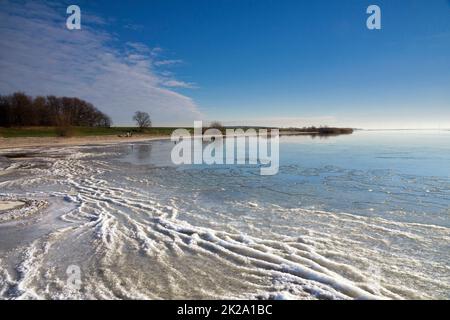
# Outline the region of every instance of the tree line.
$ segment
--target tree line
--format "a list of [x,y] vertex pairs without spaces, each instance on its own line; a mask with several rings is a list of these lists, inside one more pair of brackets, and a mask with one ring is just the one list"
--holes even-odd
[[0,127],[42,126],[55,126],[60,127],[69,126],[92,127],[110,127],[112,123],[111,118],[99,110],[92,104],[81,99],[72,97],[41,96],[31,97],[21,92],[17,92],[10,95],[0,95]]
[[298,132],[316,134],[328,135],[339,134],[349,134],[353,133],[354,129],[350,128],[344,128],[332,127],[324,126],[318,127],[313,126],[309,127],[305,127],[299,128],[294,127],[288,128],[283,128],[282,130],[286,132]]

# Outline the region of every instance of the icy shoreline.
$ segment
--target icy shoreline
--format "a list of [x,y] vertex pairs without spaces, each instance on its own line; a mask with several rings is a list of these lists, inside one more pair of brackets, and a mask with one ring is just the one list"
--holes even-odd
[[48,202],[43,200],[29,199],[20,198],[14,197],[6,197],[0,195],[0,223],[25,218],[37,213],[44,209],[48,204]]

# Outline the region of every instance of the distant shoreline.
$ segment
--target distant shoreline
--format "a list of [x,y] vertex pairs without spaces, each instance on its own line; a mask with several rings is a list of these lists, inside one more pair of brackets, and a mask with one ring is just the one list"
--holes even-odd
[[[158,127],[146,128],[142,133],[138,128],[132,127],[91,128],[87,127],[75,127],[71,130],[72,136],[58,136],[56,127],[41,127],[3,128],[0,129],[0,150],[8,149],[40,147],[58,147],[83,145],[98,145],[159,140],[166,139],[170,139],[172,132],[177,128],[167,127]],[[313,128],[279,128],[280,136],[308,135],[311,136],[331,136],[343,134],[351,134],[354,129],[342,128]],[[244,131],[253,127],[243,127]],[[237,129],[234,127],[228,127],[231,129]],[[185,128],[191,131],[193,128]]]

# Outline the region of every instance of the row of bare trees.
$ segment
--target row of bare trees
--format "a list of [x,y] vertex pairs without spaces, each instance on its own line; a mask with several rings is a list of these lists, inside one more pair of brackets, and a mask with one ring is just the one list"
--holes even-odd
[[100,111],[90,103],[77,98],[49,96],[39,96],[34,98],[22,93],[18,92],[13,94],[5,96],[0,95],[0,127],[42,126],[60,126],[103,127],[110,127],[112,123],[110,117]]

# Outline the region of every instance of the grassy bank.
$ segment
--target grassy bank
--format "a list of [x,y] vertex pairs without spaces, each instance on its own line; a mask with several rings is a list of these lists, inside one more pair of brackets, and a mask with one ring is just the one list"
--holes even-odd
[[[47,127],[16,127],[10,128],[0,127],[0,137],[5,138],[11,138],[42,137],[78,137],[101,136],[113,136],[126,135],[129,131],[134,135],[165,136],[170,136],[175,128],[171,127],[155,127],[144,129],[142,131],[135,127],[112,127],[108,128],[88,127],[71,127],[67,128]],[[309,127],[311,128],[290,128],[280,129],[280,134],[292,134],[299,133],[315,135],[328,135],[351,134],[354,129],[346,128],[320,127],[322,128]],[[227,129],[237,129],[233,127],[222,127],[223,132]],[[246,130],[251,127],[243,127],[242,129]],[[192,128],[185,128],[187,129],[192,132]],[[259,127],[254,127],[254,129],[259,129]]]
[[64,129],[64,134],[62,134],[62,129],[55,127],[32,127],[8,128],[0,127],[0,137],[6,138],[23,137],[58,137],[64,135],[71,137],[101,136],[111,136],[124,135],[128,132],[132,132],[133,134],[146,135],[156,135],[161,136],[166,135],[170,135],[175,128],[161,128],[157,127],[153,128],[149,128],[142,131],[135,127],[113,127],[107,128],[85,127],[73,127]]

